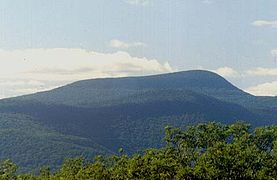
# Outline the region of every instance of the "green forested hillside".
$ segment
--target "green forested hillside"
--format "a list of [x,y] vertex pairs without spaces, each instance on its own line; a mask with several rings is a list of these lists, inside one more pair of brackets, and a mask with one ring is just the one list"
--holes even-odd
[[19,114],[0,114],[0,159],[4,159],[8,158],[15,162],[21,166],[19,171],[36,171],[40,166],[47,165],[51,166],[51,168],[56,168],[58,164],[61,164],[64,158],[73,157],[82,155],[86,157],[92,157],[99,154],[108,154],[111,152],[103,147],[97,144],[91,140],[79,137],[74,136],[64,135],[52,130],[48,129],[33,121],[31,117],[25,115]]
[[201,124],[183,129],[168,127],[164,128],[166,133],[164,139],[165,145],[158,149],[146,149],[143,153],[130,156],[126,155],[123,149],[120,150],[120,155],[116,156],[107,156],[109,157],[98,156],[92,161],[87,161],[82,158],[68,159],[63,164],[57,171],[51,173],[47,167],[41,169],[39,175],[23,174],[16,174],[16,167],[11,161],[3,161],[0,165],[0,177],[10,179],[100,179],[183,179],[275,179],[277,175],[277,126],[272,126],[260,127],[253,130],[248,124],[238,122],[230,125],[223,125],[212,122],[213,123]]
[[[7,156],[23,167],[27,167],[26,163],[32,167],[41,165],[41,162],[49,162],[55,159],[51,164],[56,167],[64,157],[84,154],[88,156],[95,154],[90,152],[107,152],[116,153],[119,148],[123,147],[128,155],[139,152],[146,148],[156,148],[162,146],[163,128],[168,125],[177,126],[192,125],[201,122],[214,121],[229,124],[241,119],[255,126],[277,124],[277,102],[276,97],[259,97],[253,96],[240,90],[218,75],[207,71],[187,71],[183,72],[143,77],[113,78],[87,80],[77,82],[49,91],[18,97],[0,100],[0,108],[1,120],[13,124],[12,129],[0,125],[0,132],[7,132],[9,143],[2,146],[2,151],[6,152],[0,157],[6,158]],[[30,162],[26,162],[19,158],[31,155],[35,158]],[[20,146],[18,142],[28,140],[29,146]],[[56,148],[59,153],[59,157],[52,155]],[[15,147],[16,152],[6,153]],[[29,152],[25,149],[33,149]],[[46,148],[36,148],[41,146]],[[43,156],[40,154],[48,154]]]

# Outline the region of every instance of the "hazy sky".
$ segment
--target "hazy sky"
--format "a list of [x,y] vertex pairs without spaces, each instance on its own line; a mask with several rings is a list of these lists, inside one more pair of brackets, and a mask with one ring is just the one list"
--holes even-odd
[[271,0],[12,0],[0,0],[0,98],[14,96],[53,88],[76,80],[100,77],[139,75],[144,75],[194,69],[202,69],[211,70],[220,74],[240,88],[257,95],[277,95],[277,0]]

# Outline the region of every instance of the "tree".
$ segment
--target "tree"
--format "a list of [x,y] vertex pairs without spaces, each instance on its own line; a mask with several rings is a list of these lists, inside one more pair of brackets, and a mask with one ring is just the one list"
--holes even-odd
[[10,160],[3,160],[5,161],[1,161],[0,164],[0,175],[1,179],[13,179],[15,176],[15,174],[17,170],[17,166]]

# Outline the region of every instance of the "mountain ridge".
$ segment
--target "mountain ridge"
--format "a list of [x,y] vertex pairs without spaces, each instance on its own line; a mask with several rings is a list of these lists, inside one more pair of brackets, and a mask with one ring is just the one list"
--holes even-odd
[[[78,92],[72,92],[72,90],[80,91],[84,90],[83,94],[86,96],[92,94],[86,94],[90,91],[89,93],[94,93],[91,91],[101,90],[106,89],[104,90],[114,89],[120,90],[124,89],[129,91],[122,92],[127,94],[132,93],[137,90],[162,89],[179,89],[188,90],[200,93],[204,93],[207,95],[211,95],[211,91],[218,95],[220,90],[227,90],[233,93],[246,95],[247,93],[241,90],[230,83],[222,77],[214,73],[209,71],[197,70],[189,70],[191,71],[186,71],[163,74],[146,76],[134,77],[107,78],[102,78],[83,80],[79,81],[60,87],[54,89],[49,91],[34,93],[36,94],[27,95],[6,99],[3,100],[18,99],[18,98],[27,99],[34,99],[36,100],[40,98],[45,100],[49,99],[48,94],[51,93],[54,97],[56,92],[59,96],[63,96],[65,94],[76,93]],[[70,92],[60,92],[63,94],[59,94],[60,91],[65,91],[67,90]],[[106,92],[100,91],[98,93],[102,94]],[[73,97],[71,97],[64,97],[69,99]],[[46,94],[45,99],[43,96]],[[95,95],[97,97],[97,91]]]
[[[197,70],[165,74],[139,77],[105,78],[86,80],[80,81],[48,91],[12,98],[0,100],[0,113],[5,114],[20,114],[14,118],[16,123],[24,116],[30,117],[27,124],[31,122],[38,124],[42,127],[69,137],[76,137],[76,139],[87,139],[91,144],[85,142],[81,145],[85,153],[88,148],[94,149],[97,153],[97,145],[102,148],[101,152],[116,153],[119,148],[124,148],[128,154],[136,153],[145,148],[157,147],[161,144],[163,133],[163,128],[168,125],[173,126],[184,127],[200,122],[215,121],[228,124],[239,120],[243,120],[256,126],[273,124],[277,123],[277,108],[275,108],[276,99],[269,97],[256,97],[245,92],[236,87],[222,77],[212,72]],[[69,155],[71,153],[76,154],[73,147],[60,143],[66,148]],[[34,133],[34,137],[30,139],[30,144],[37,144],[31,141],[36,138]],[[56,158],[54,165],[61,163]],[[0,132],[6,128],[0,126]],[[35,162],[40,162],[38,156]],[[21,122],[25,122],[23,117]],[[65,143],[70,144],[70,140]],[[38,165],[34,162],[33,166]],[[64,141],[64,137],[60,140]],[[17,145],[16,148],[21,149]]]

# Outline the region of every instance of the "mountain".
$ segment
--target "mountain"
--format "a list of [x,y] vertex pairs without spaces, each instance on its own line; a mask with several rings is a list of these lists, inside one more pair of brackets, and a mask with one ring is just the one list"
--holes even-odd
[[33,117],[28,116],[23,114],[11,113],[7,114],[3,113],[0,113],[0,145],[1,149],[0,154],[1,159],[11,159],[19,164],[21,169],[18,170],[25,172],[31,170],[36,171],[40,167],[47,165],[55,165],[51,168],[56,168],[58,164],[62,163],[65,158],[70,157],[74,157],[78,156],[83,155],[87,157],[92,157],[99,154],[111,154],[111,151],[95,143],[89,139],[74,136],[66,135],[57,132],[49,129],[42,126],[38,123],[34,121]]
[[[211,121],[226,123],[231,123],[237,120],[242,120],[250,123],[255,126],[273,124],[277,124],[277,97],[257,97],[249,94],[237,88],[217,74],[207,71],[189,71],[142,77],[110,78],[86,80],[73,83],[53,90],[24,96],[0,100],[1,125],[5,122],[12,122],[11,128],[4,126],[0,126],[0,132],[6,133],[9,137],[1,147],[1,151],[0,158],[10,157],[20,164],[28,164],[28,160],[22,162],[20,157],[26,157],[26,147],[32,150],[33,160],[29,164],[30,169],[43,163],[51,162],[56,165],[60,163],[61,158],[71,155],[81,155],[92,156],[98,153],[116,153],[119,148],[123,147],[127,153],[134,153],[150,147],[158,147],[162,145],[163,129],[166,125],[178,126],[182,127],[200,122]],[[40,157],[40,154],[54,154],[59,151],[59,158],[50,156]],[[7,153],[11,147],[19,151],[12,153]],[[22,146],[18,141],[26,143],[27,147]],[[38,148],[43,145],[48,147]]]
[[142,77],[112,78],[88,80],[81,81],[50,91],[22,97],[16,98],[16,100],[31,100],[48,104],[60,104],[79,107],[106,106],[117,104],[123,98],[127,98],[133,95],[147,91],[152,90],[190,90],[194,92],[204,93],[210,95],[219,95],[224,96],[232,94],[232,96],[247,95],[245,93],[234,86],[218,75],[208,71],[200,71],[189,71],[167,74]]

